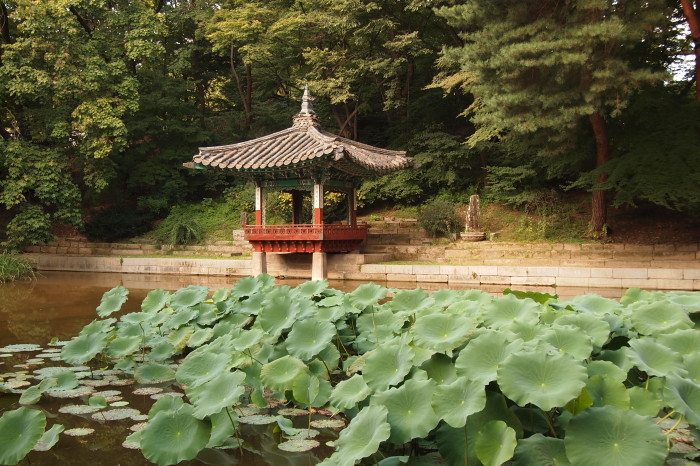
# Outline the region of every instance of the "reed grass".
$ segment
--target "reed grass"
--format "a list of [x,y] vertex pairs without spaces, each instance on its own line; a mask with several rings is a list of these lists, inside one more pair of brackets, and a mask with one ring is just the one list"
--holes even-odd
[[16,254],[6,252],[2,252],[0,255],[0,283],[4,283],[17,280],[26,279],[35,279],[35,273],[29,260]]

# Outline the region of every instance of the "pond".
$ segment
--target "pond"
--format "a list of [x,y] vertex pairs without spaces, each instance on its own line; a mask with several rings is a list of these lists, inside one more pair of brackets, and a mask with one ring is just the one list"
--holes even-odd
[[[236,282],[236,278],[192,276],[188,277],[170,276],[46,272],[35,281],[13,283],[0,286],[0,347],[15,344],[41,344],[42,350],[14,353],[0,359],[1,377],[7,381],[10,373],[19,373],[19,382],[38,383],[33,378],[38,370],[61,362],[51,362],[58,349],[47,344],[53,339],[65,340],[78,334],[82,328],[96,318],[95,309],[106,291],[120,284],[130,291],[128,299],[117,316],[140,310],[140,305],[149,291],[156,288],[175,290],[192,284],[207,286],[213,291],[221,287],[230,288]],[[58,411],[73,403],[84,404],[88,396],[73,400],[44,396],[39,406],[50,420],[48,425],[61,424],[67,429],[96,428],[95,434],[83,437],[70,437],[61,433],[59,443],[47,452],[31,452],[24,461],[35,465],[72,464],[149,464],[140,451],[124,448],[122,444],[138,422],[129,418],[108,423],[97,414],[70,414]],[[240,434],[244,441],[244,448],[229,455],[226,450],[208,448],[203,450],[197,458],[187,464],[302,465],[317,464],[334,450],[324,444],[337,438],[337,429],[319,428],[320,447],[309,452],[293,453],[281,451],[278,446],[281,433],[274,423],[267,425],[241,424]],[[181,390],[174,382],[151,385],[120,385],[119,379],[104,371],[105,387],[94,387],[107,401],[132,408],[146,414],[159,394],[134,392],[134,388],[154,388],[162,393]],[[305,428],[311,420],[323,420],[327,414],[322,410],[309,416],[307,412],[292,418],[296,428]],[[0,398],[0,410],[16,409],[19,395],[3,394]],[[361,282],[331,281],[329,286],[344,291],[354,290]],[[385,286],[413,289],[421,285],[412,283],[384,284]],[[278,280],[276,284],[297,285],[304,280]],[[621,290],[603,290],[608,297],[620,297]],[[572,296],[592,290],[570,289],[564,295]],[[83,368],[77,374],[82,377],[95,376]],[[263,410],[263,414],[277,414],[277,407]],[[436,285],[426,284],[422,288],[435,289]],[[500,289],[485,290],[497,294]]]

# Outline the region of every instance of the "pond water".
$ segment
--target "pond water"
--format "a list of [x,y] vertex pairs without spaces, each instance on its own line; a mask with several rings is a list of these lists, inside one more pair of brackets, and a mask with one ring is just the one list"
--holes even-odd
[[[63,341],[78,334],[83,327],[97,317],[95,310],[104,292],[120,284],[130,290],[129,299],[123,307],[122,313],[140,310],[140,304],[149,290],[157,288],[173,290],[193,284],[207,286],[214,290],[220,287],[231,287],[237,279],[230,277],[170,276],[45,272],[36,280],[0,285],[0,346],[23,343],[34,343],[51,350],[47,343],[55,337]],[[85,437],[70,437],[61,433],[59,443],[47,452],[31,452],[23,462],[34,465],[76,464],[113,465],[127,465],[150,464],[139,451],[121,447],[136,421],[128,419],[111,422],[92,419],[90,415],[61,414],[58,409],[68,404],[84,404],[87,398],[72,400],[59,399],[44,396],[38,406],[46,412],[50,425],[61,423],[68,429],[83,427],[95,428],[95,433]],[[242,425],[241,434],[245,442],[242,454],[237,450],[204,449],[197,459],[186,464],[257,465],[280,465],[299,466],[316,464],[333,452],[324,443],[337,437],[337,430],[322,429],[318,439],[322,446],[306,453],[290,453],[279,450],[280,434],[271,425]],[[34,371],[43,367],[62,364],[48,359],[42,362],[31,361],[40,351],[14,353],[0,359],[0,378],[7,380],[10,373],[25,372],[23,377],[32,384],[38,383],[32,377]],[[154,402],[150,396],[133,394],[134,386],[106,386],[95,390],[117,390],[123,402],[145,414]],[[619,297],[623,290],[593,290],[572,288],[558,291],[561,298],[596,291],[609,297]],[[0,394],[0,410],[16,409],[18,394]],[[386,286],[412,289],[419,286],[429,290],[445,287],[436,284],[382,283]],[[329,286],[345,291],[352,291],[363,282],[331,281]],[[308,415],[294,418],[295,427],[305,427],[309,421]],[[305,280],[278,280],[277,283],[295,286]],[[168,391],[181,389],[172,384],[162,384],[157,387]],[[501,288],[497,287],[486,291],[500,294]],[[323,413],[314,414],[313,418],[320,419]],[[552,293],[554,289],[536,289]],[[264,410],[275,415],[275,410]]]

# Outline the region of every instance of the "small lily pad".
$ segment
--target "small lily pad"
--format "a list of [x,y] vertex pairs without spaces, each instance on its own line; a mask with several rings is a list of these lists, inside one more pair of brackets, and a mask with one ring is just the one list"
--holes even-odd
[[65,405],[58,409],[59,413],[66,414],[82,415],[95,413],[101,409],[101,408],[93,406],[85,405]]
[[180,398],[184,397],[184,394],[177,392],[164,392],[160,393],[154,394],[149,397],[152,399],[157,400],[164,397],[169,396]]
[[294,440],[311,439],[316,437],[321,433],[317,430],[313,429],[299,429],[299,432],[289,435],[285,435],[285,438],[289,440]]
[[310,413],[306,410],[297,408],[284,408],[279,410],[278,409],[278,414],[284,416],[300,416],[307,415]]
[[258,407],[253,405],[248,405],[250,406],[245,406],[237,408],[238,415],[242,417],[249,416],[251,416],[260,413],[261,409],[261,408]]
[[163,388],[155,387],[144,387],[136,389],[133,392],[134,395],[154,395],[163,392]]
[[341,419],[318,419],[320,420],[315,420],[310,423],[311,426],[317,428],[325,428],[338,429],[342,428],[347,424]]
[[138,422],[147,421],[149,417],[148,416],[147,414],[141,414],[137,415],[131,416],[131,419],[134,421]]
[[8,353],[21,352],[30,352],[43,350],[41,346],[34,344],[11,344],[13,345],[8,345],[4,347],[0,348],[0,351]]
[[131,426],[130,427],[129,429],[134,432],[136,432],[142,430],[146,427],[147,423],[145,422],[141,422]]
[[134,436],[134,434],[133,434],[128,437],[125,440],[122,444],[122,447],[129,449],[135,450],[139,450],[141,449],[140,440],[140,436]]
[[49,396],[56,398],[77,398],[90,395],[94,392],[94,388],[90,387],[83,386],[71,390],[55,391],[50,390],[46,392]]
[[4,382],[4,385],[12,389],[17,389],[29,386],[31,385],[31,382],[30,382],[26,380],[20,379],[14,378],[16,379],[10,379]]
[[275,416],[260,414],[245,416],[239,417],[239,422],[243,424],[262,425],[270,424],[276,422],[276,418]]
[[[130,402],[126,401],[122,401],[118,400],[113,402],[112,402],[108,405],[111,407],[121,407],[128,406]],[[122,397],[117,397],[120,398]]]
[[299,439],[295,440],[291,440],[279,444],[278,448],[284,451],[293,452],[301,452],[308,451],[319,446],[320,444],[318,441],[309,439]]
[[81,380],[81,385],[97,388],[104,387],[110,385],[112,381],[108,380]]
[[229,438],[225,440],[222,444],[216,447],[218,449],[237,449],[242,445],[242,441],[238,439],[233,437],[229,437]]
[[64,431],[63,434],[66,435],[74,437],[85,436],[89,435],[93,433],[94,433],[95,429],[89,428],[72,428],[74,429],[69,429]]
[[97,396],[101,396],[106,398],[115,396],[119,396],[123,393],[117,390],[105,390],[103,391],[98,391],[93,393],[93,395]]
[[137,410],[132,408],[122,408],[96,413],[91,416],[93,420],[113,421],[126,419],[133,418],[131,417],[142,414]]
[[118,379],[114,380],[110,380],[110,381],[109,385],[114,386],[127,386],[132,385],[134,384],[134,380],[128,379]]

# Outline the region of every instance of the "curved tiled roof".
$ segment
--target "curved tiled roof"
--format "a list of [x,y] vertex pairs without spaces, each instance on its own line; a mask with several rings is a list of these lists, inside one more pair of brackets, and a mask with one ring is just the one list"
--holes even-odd
[[198,165],[222,168],[253,174],[263,172],[285,171],[303,165],[307,166],[321,163],[325,166],[357,175],[383,174],[409,167],[413,161],[406,157],[405,151],[395,151],[378,148],[337,136],[321,130],[314,112],[309,103],[311,98],[306,91],[304,95],[304,102],[301,112],[294,117],[294,125],[290,128],[252,140],[229,145],[200,148],[198,154],[193,157],[193,162]]

